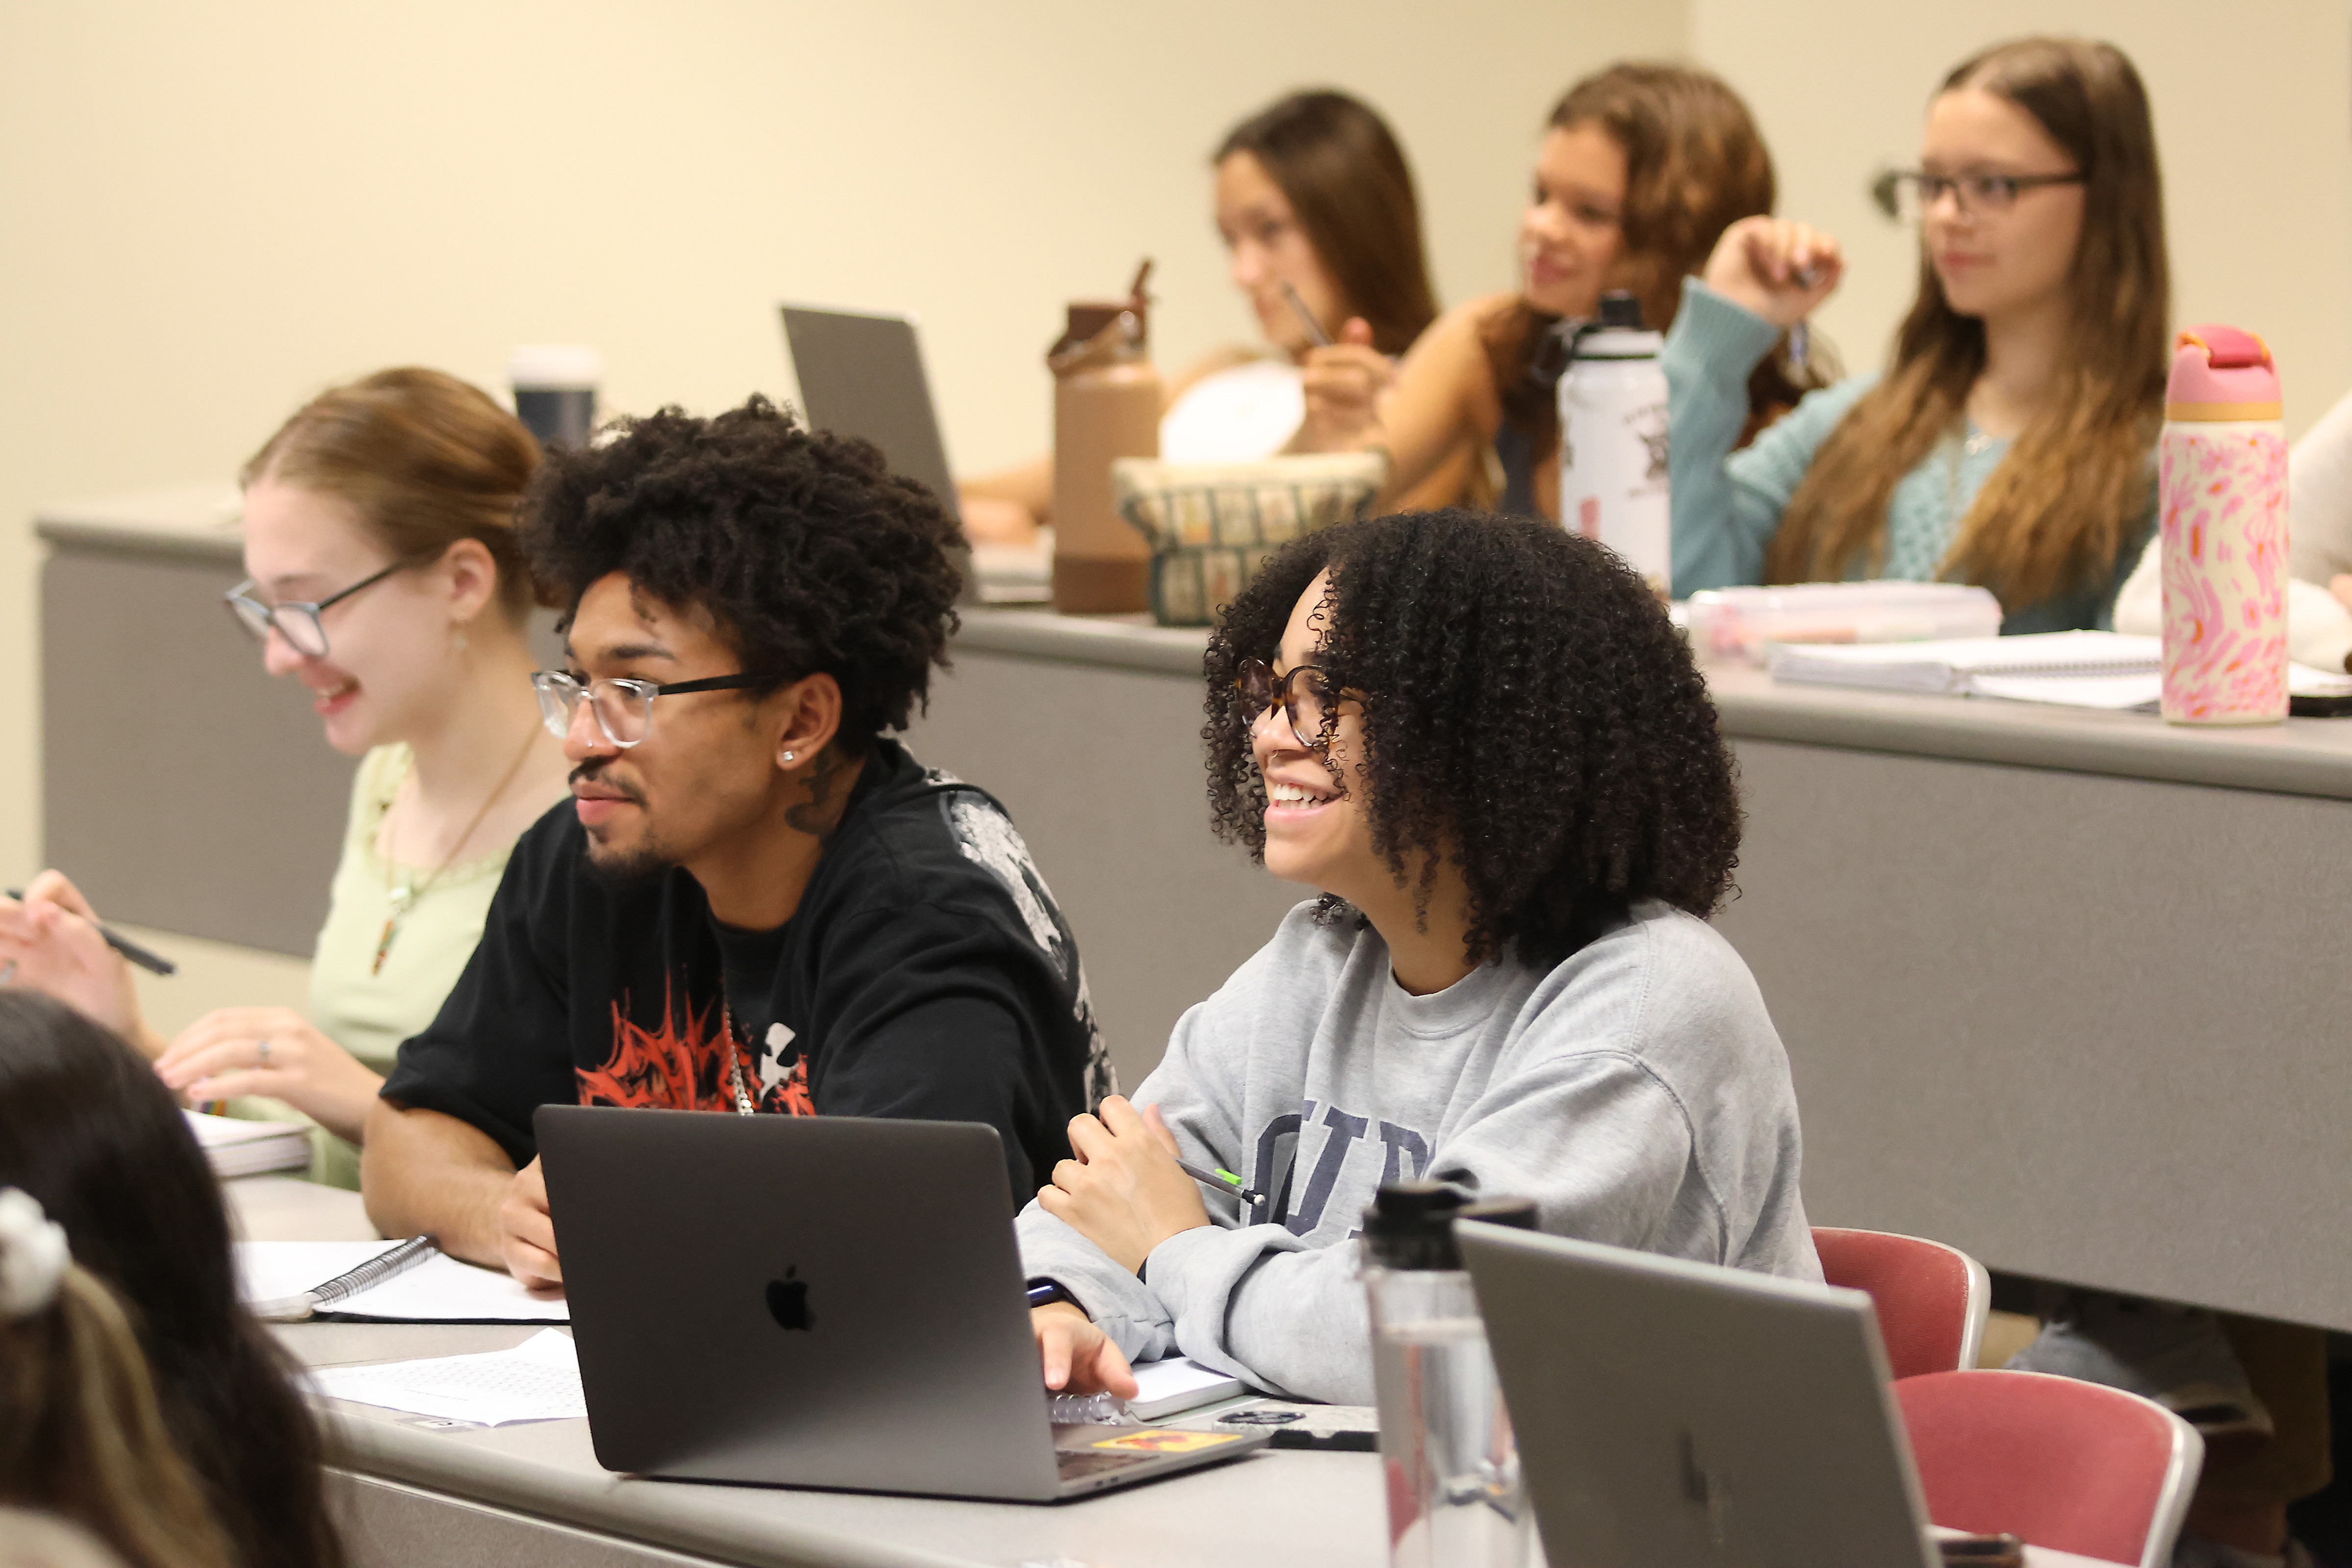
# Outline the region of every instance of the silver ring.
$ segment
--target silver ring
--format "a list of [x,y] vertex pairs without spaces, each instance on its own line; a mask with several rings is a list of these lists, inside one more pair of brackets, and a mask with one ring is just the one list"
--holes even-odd
[[12,982],[18,969],[18,963],[13,959],[6,962],[5,966],[0,966],[0,985],[6,985]]
[[269,1063],[270,1041],[265,1038],[257,1042],[258,1064],[266,1068]]

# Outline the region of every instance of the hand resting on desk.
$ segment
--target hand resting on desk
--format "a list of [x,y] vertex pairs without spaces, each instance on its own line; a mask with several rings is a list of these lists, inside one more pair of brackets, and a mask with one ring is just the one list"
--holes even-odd
[[209,1012],[178,1037],[155,1064],[159,1077],[186,1100],[200,1101],[266,1095],[287,1102],[344,1139],[356,1142],[383,1080],[299,1014],[282,1007],[230,1007]]
[[529,1288],[560,1287],[562,1277],[541,1166],[536,1158],[519,1173],[498,1143],[471,1124],[443,1113],[379,1099],[369,1112],[362,1154],[362,1190],[371,1221],[386,1236],[430,1235],[444,1253],[486,1267],[504,1268]]

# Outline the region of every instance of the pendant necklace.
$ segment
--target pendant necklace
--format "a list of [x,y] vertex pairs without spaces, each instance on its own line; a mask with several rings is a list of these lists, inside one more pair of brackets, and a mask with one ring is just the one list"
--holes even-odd
[[380,975],[404,916],[454,863],[457,856],[488,816],[488,810],[514,781],[536,740],[541,724],[534,722],[522,748],[440,863],[424,879],[395,888],[396,867],[385,845],[386,894],[389,913],[374,952],[371,975]]

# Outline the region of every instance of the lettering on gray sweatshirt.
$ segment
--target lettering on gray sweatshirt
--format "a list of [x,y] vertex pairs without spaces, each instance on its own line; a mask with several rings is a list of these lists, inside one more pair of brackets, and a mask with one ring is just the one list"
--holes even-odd
[[1534,1198],[1546,1232],[1801,1279],[1822,1278],[1800,1195],[1800,1123],[1786,1057],[1746,963],[1709,924],[1653,901],[1546,973],[1499,959],[1436,995],[1412,996],[1396,984],[1383,941],[1351,917],[1318,927],[1310,903],[1295,907],[1265,947],[1179,1022],[1163,1061],[1133,1096],[1138,1106],[1157,1103],[1188,1160],[1236,1171],[1267,1203],[1244,1208],[1233,1194],[1203,1192],[1215,1225],[1172,1236],[1151,1252],[1141,1280],[1032,1201],[1018,1219],[1025,1272],[1059,1280],[1131,1360],[1185,1354],[1279,1394],[1351,1405],[1373,1400],[1369,1328],[1353,1237],[1379,1184],[1420,1176],[1454,1182],[1479,1195]]

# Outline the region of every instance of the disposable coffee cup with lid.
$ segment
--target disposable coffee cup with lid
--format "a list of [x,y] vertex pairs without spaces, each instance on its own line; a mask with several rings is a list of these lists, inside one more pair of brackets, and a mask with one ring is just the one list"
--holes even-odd
[[596,399],[602,374],[601,358],[593,349],[583,345],[541,344],[517,346],[510,353],[508,375],[514,393],[516,415],[545,447],[586,446],[595,425]]

